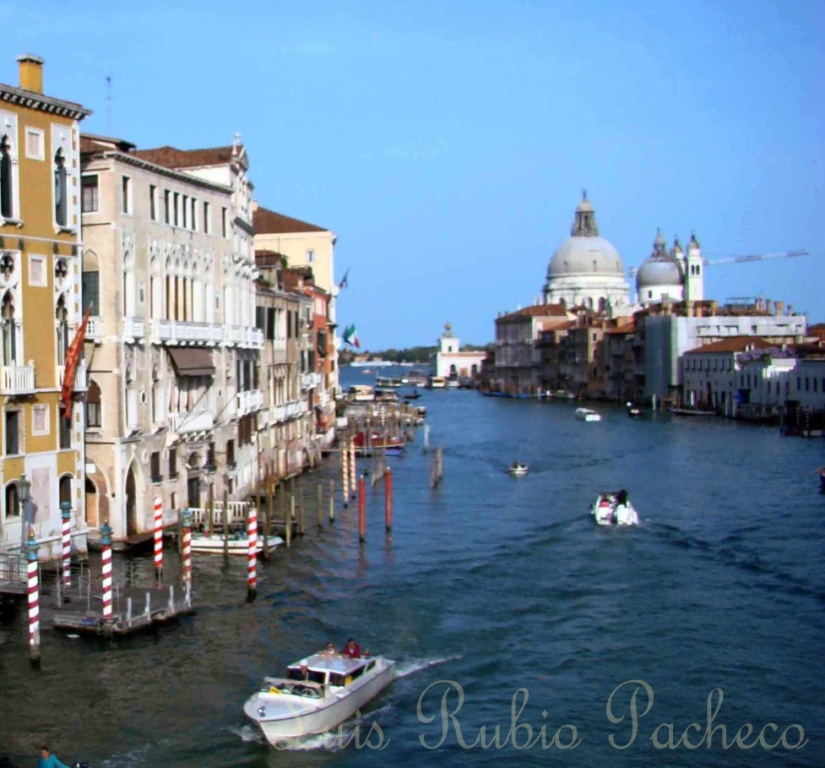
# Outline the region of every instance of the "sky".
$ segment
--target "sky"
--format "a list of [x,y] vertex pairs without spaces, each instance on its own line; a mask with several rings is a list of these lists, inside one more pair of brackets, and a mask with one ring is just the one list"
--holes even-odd
[[657,227],[684,243],[694,229],[707,259],[805,249],[807,256],[710,267],[705,275],[706,298],[761,296],[790,304],[813,322],[825,320],[825,258],[821,225],[825,207],[825,4],[819,0],[686,0],[682,2],[506,0],[383,2],[249,0],[237,6],[205,0],[143,1],[137,5],[85,2],[75,10],[61,2],[0,3],[5,55],[0,61],[0,82],[18,84],[16,54],[33,53],[45,58],[44,91],[94,110],[81,129],[128,139],[141,149],[168,144],[184,149],[228,145],[237,131],[248,150],[256,200],[264,206],[336,232],[336,279],[351,271],[337,304],[339,325],[355,324],[363,348],[375,350],[434,344],[448,320],[462,343],[483,344],[493,340],[496,315],[534,302],[540,296],[549,259],[568,233],[583,187],[595,208],[600,231],[619,250],[625,267],[638,266],[650,254]]

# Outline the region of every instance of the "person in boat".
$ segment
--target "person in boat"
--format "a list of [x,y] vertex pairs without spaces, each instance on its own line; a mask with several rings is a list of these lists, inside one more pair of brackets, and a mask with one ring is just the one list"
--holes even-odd
[[299,679],[306,681],[310,681],[310,675],[308,666],[306,662],[302,662],[299,667]]
[[333,642],[328,642],[325,649],[319,653],[322,655],[327,656],[333,656],[337,655]]
[[627,492],[623,487],[617,495],[616,505],[614,513],[614,522],[618,525],[633,525],[638,524],[638,517],[635,511],[630,504]]
[[617,506],[620,505],[626,506],[628,502],[628,493],[625,488],[621,488],[619,492],[617,493],[616,498],[616,502]]
[[355,642],[354,638],[349,638],[341,653],[345,658],[360,659],[362,655],[361,647]]
[[605,521],[609,520],[614,523],[614,504],[611,496],[605,494],[600,497],[597,508],[596,513],[597,520],[601,521]]
[[56,756],[51,754],[49,748],[45,745],[41,747],[41,753],[37,763],[37,768],[69,768],[66,764],[62,763]]

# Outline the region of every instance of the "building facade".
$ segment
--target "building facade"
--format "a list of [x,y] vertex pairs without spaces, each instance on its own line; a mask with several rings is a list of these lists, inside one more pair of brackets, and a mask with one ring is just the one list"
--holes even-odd
[[82,140],[84,249],[83,254],[84,305],[92,308],[94,323],[85,349],[91,377],[86,402],[87,471],[85,487],[88,525],[94,529],[107,518],[117,540],[143,534],[153,529],[153,499],[161,498],[166,525],[177,520],[177,511],[184,506],[203,506],[211,499],[242,499],[257,480],[257,415],[263,399],[258,380],[258,355],[263,346],[263,334],[255,325],[255,268],[251,228],[251,185],[247,179],[248,161],[242,144],[189,152],[168,147],[139,151],[128,141],[89,135]]
[[[0,84],[0,314],[0,407],[3,413],[0,476],[3,491],[0,512],[0,548],[18,552],[30,531],[38,538],[41,559],[60,554],[61,502],[67,502],[71,511],[72,549],[85,549],[83,408],[73,395],[66,413],[60,400],[69,349],[81,322],[80,197],[79,122],[90,113],[78,104],[43,94],[43,59],[30,55],[19,56],[19,86]],[[76,370],[75,391],[86,389],[85,365]]]
[[478,376],[481,371],[482,362],[488,354],[483,350],[477,351],[461,350],[460,339],[452,334],[452,325],[447,321],[442,335],[438,341],[438,349],[434,356],[434,375],[438,377],[465,379],[472,379]]

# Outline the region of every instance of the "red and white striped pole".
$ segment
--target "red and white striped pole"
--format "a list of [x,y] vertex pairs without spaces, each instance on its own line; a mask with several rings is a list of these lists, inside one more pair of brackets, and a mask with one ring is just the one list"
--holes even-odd
[[63,585],[67,587],[71,585],[71,509],[70,502],[66,501],[60,503],[62,522],[62,560],[63,572],[62,577]]
[[192,514],[190,508],[184,508],[182,518],[182,546],[183,568],[183,575],[186,603],[191,604],[191,582],[192,576],[191,555]]
[[153,508],[154,514],[154,563],[156,578],[159,582],[162,578],[163,554],[162,532],[163,530],[163,505],[161,497],[158,496],[154,498]]
[[257,586],[257,573],[256,575],[258,538],[257,525],[257,511],[256,507],[250,505],[248,516],[248,554],[247,577],[247,586],[248,590],[247,599],[251,601],[255,599]]
[[26,546],[27,575],[28,614],[30,657],[33,666],[39,666],[40,660],[39,602],[39,582],[37,550],[39,546],[35,538],[34,530],[30,526],[28,540]]
[[100,530],[102,550],[101,570],[102,576],[102,608],[104,621],[111,621],[112,617],[112,529],[108,524],[108,520],[106,520]]

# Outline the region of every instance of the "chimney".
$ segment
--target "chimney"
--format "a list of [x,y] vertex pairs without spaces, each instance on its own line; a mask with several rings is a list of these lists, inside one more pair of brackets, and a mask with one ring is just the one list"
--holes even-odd
[[792,305],[790,304],[788,304],[787,310],[787,314],[788,316],[792,316],[793,314],[792,309]]
[[43,94],[43,66],[44,60],[37,56],[30,54],[23,54],[17,57],[19,64],[19,68],[20,88],[26,90],[40,94]]
[[782,301],[775,301],[774,303],[775,311],[775,315],[777,316],[781,316],[783,311],[783,306],[784,306]]

